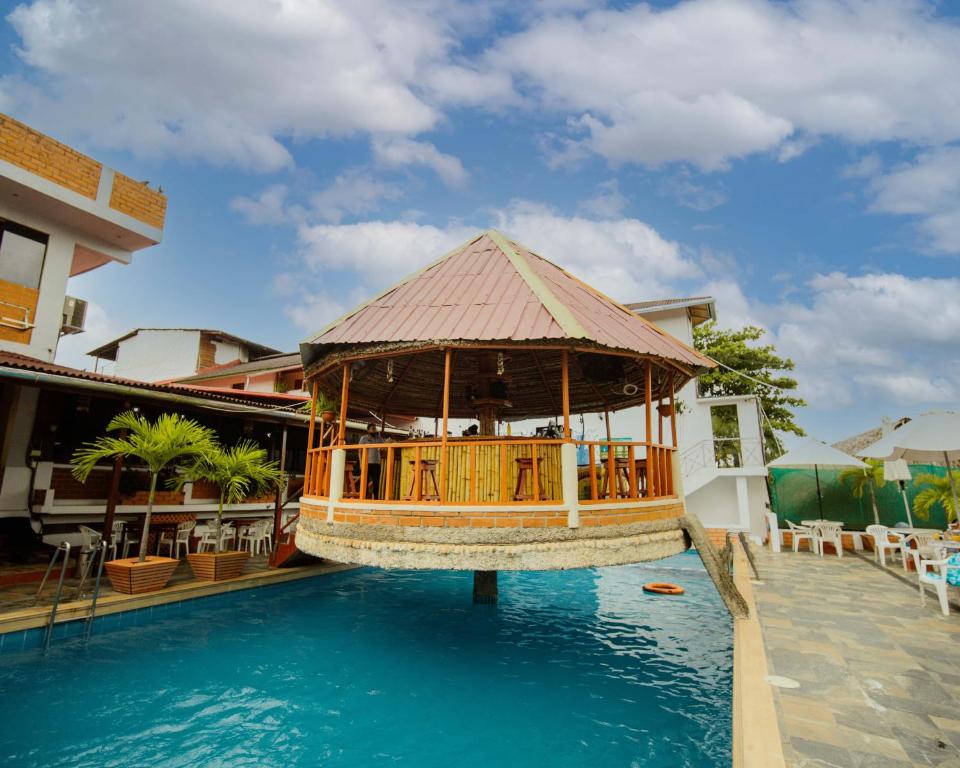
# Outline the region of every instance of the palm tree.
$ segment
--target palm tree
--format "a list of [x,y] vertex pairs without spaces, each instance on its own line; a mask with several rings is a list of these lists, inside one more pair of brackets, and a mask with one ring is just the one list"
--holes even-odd
[[151,474],[148,502],[140,544],[139,561],[144,562],[147,556],[149,528],[159,473],[167,466],[181,459],[201,455],[209,451],[214,444],[214,431],[178,414],[161,414],[153,423],[133,410],[116,415],[105,428],[109,432],[123,432],[119,437],[103,436],[76,451],[72,459],[74,476],[83,483],[98,462],[119,457],[136,457],[146,464]]
[[[917,516],[925,520],[929,519],[930,513],[937,504],[946,512],[948,523],[957,519],[957,510],[954,506],[954,500],[949,478],[946,474],[942,476],[927,473],[917,475],[913,482],[915,486],[926,486],[916,494],[913,502],[914,512]],[[954,481],[960,484],[960,471],[952,470]]]
[[267,461],[267,451],[251,441],[244,441],[229,449],[214,444],[209,450],[196,455],[176,484],[180,488],[184,483],[202,480],[215,484],[219,490],[219,500],[216,521],[216,535],[215,554],[220,552],[223,505],[240,503],[249,496],[255,496],[276,488],[283,482],[284,474],[275,461]]
[[880,488],[885,484],[883,463],[881,461],[868,459],[866,463],[870,466],[866,469],[862,469],[853,467],[842,470],[837,477],[842,485],[850,485],[853,496],[859,499],[863,497],[865,489],[869,489],[875,523],[879,525],[879,515],[874,487]]

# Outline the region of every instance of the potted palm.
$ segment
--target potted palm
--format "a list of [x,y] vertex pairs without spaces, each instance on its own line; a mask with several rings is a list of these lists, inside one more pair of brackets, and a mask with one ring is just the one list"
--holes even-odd
[[197,579],[215,581],[234,578],[242,573],[249,553],[242,551],[221,551],[223,507],[227,504],[238,504],[248,497],[257,496],[276,488],[281,484],[284,476],[277,463],[267,460],[267,451],[250,441],[244,441],[228,449],[215,445],[205,452],[196,455],[188,465],[178,481],[180,488],[184,483],[203,480],[213,484],[218,488],[219,493],[215,532],[214,552],[188,553],[187,558]]
[[176,559],[148,555],[150,521],[155,500],[158,477],[165,468],[179,461],[205,453],[212,448],[214,432],[196,422],[176,414],[162,414],[152,422],[132,410],[117,415],[107,424],[106,432],[121,432],[120,436],[105,435],[77,450],[72,459],[73,475],[83,483],[98,463],[120,456],[137,458],[147,466],[151,477],[146,511],[138,556],[110,561],[104,565],[115,591],[130,594],[154,591],[164,587],[180,562]]

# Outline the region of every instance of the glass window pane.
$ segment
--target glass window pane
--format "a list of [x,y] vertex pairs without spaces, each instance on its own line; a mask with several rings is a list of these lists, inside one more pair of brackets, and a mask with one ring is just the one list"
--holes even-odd
[[22,235],[9,229],[5,229],[0,237],[0,280],[38,289],[41,277],[46,246],[44,242]]

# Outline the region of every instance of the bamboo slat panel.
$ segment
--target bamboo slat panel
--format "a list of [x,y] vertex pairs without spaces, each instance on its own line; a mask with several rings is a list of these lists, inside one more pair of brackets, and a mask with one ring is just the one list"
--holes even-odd
[[[532,445],[520,443],[506,445],[507,483],[505,493],[501,493],[500,443],[452,443],[447,446],[447,465],[444,469],[446,480],[446,502],[453,504],[471,502],[471,451],[475,449],[477,502],[490,503],[514,500],[518,475],[517,458],[532,458]],[[562,495],[560,445],[536,445],[542,495],[548,501],[560,501]],[[394,486],[389,498],[395,500],[409,496],[413,481],[414,446],[398,444],[395,448]],[[421,450],[421,459],[440,459],[440,446],[423,446]],[[533,498],[533,479],[531,473],[527,471],[522,492]],[[381,485],[384,484],[386,469],[381,472]],[[378,498],[384,498],[382,487]]]

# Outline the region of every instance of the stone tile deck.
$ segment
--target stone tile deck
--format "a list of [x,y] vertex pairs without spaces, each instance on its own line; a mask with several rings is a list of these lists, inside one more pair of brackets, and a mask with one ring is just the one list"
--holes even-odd
[[799,689],[774,689],[787,766],[837,766],[841,768],[908,768],[914,766],[960,767],[960,611],[944,618],[933,593],[928,593],[926,608],[921,606],[914,575],[906,578],[898,563],[883,571],[868,558],[846,553],[842,559],[828,555],[822,559],[807,552],[777,554],[754,548],[761,582],[753,585],[770,673],[799,681]]

